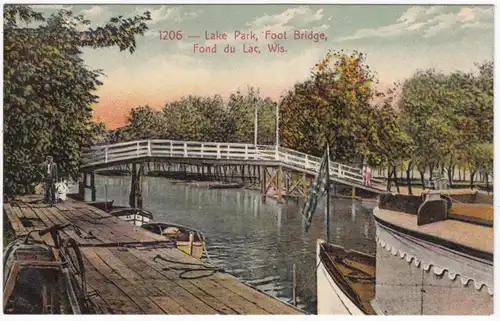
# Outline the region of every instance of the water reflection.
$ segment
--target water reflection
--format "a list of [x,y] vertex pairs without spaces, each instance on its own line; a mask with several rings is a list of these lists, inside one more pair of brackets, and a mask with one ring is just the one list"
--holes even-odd
[[[315,251],[317,238],[324,238],[323,203],[320,202],[309,232],[305,233],[305,225],[300,212],[302,203],[290,200],[280,204],[268,198],[265,204],[261,202],[260,193],[256,191],[233,189],[210,189],[173,184],[163,178],[149,177],[144,179],[143,194],[143,206],[154,214],[156,221],[169,221],[190,226],[204,232],[208,242],[208,248],[212,262],[234,275],[268,293],[285,301],[292,301],[292,265],[297,264],[298,306],[312,313],[316,313],[316,289],[314,271],[316,264]],[[358,202],[347,199],[331,200],[332,208],[330,221],[331,241],[345,247],[374,255],[375,249],[374,237],[375,233],[371,209]],[[116,205],[127,205],[130,188],[129,177],[107,177],[96,176],[97,192],[98,200],[104,200],[104,186],[107,185],[108,200],[114,199]]]

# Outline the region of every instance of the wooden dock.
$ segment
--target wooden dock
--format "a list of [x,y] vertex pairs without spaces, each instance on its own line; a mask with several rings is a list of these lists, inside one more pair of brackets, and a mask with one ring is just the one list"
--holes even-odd
[[40,196],[26,196],[4,204],[4,217],[7,217],[17,236],[22,236],[34,229],[41,229],[57,224],[65,224],[72,223],[85,233],[80,236],[70,228],[63,230],[64,236],[74,238],[80,245],[84,258],[88,294],[98,314],[256,314],[260,315],[273,314],[306,314],[298,309],[243,283],[231,275],[210,267],[176,249],[170,239],[147,231],[81,202],[70,200],[52,207],[39,202]]

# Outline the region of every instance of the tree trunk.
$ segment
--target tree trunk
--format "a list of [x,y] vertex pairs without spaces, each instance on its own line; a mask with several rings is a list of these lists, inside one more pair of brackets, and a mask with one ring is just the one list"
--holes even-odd
[[412,185],[411,176],[410,178],[412,171],[412,162],[410,161],[408,165],[408,167],[406,171],[407,181],[408,193],[409,195],[413,195],[412,192]]
[[458,180],[461,181],[462,181],[461,168],[459,168],[458,171],[458,177],[459,175]]
[[448,167],[447,172],[450,189],[451,188],[453,187],[453,177],[454,169],[455,165],[451,165],[451,163]]
[[424,190],[426,189],[425,181],[424,172],[419,170],[421,182]]
[[441,175],[444,175],[445,169],[445,165],[443,161],[441,164]]
[[390,167],[388,167],[387,174],[387,188],[386,186],[387,191],[390,191],[391,180],[392,174]]
[[471,171],[470,174],[470,189],[474,189],[474,181],[475,171]]
[[432,182],[433,176],[434,164],[432,163],[430,163],[429,166],[430,174],[429,172],[430,176],[429,178]]
[[400,194],[400,191],[398,182],[397,171],[396,166],[393,166],[394,179],[396,187],[397,193]]

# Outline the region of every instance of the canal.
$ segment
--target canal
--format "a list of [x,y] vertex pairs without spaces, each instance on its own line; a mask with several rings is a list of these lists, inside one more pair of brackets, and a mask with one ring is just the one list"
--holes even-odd
[[[319,204],[310,229],[306,234],[301,213],[301,203],[291,200],[281,204],[270,198],[263,205],[258,191],[238,189],[221,190],[175,184],[162,177],[145,177],[143,184],[143,207],[152,212],[156,221],[167,221],[189,226],[202,231],[207,239],[207,247],[212,264],[222,268],[233,275],[267,293],[287,302],[292,301],[292,266],[296,264],[298,307],[312,313],[316,313],[316,288],[314,271],[316,267],[315,249],[317,238],[324,238],[323,203]],[[348,199],[332,199],[330,224],[331,241],[344,247],[372,254],[375,254],[375,227],[371,211],[374,205]],[[116,205],[128,205],[128,197],[130,189],[130,177],[109,177],[96,175],[97,201],[114,200]],[[87,190],[86,200],[91,196]]]

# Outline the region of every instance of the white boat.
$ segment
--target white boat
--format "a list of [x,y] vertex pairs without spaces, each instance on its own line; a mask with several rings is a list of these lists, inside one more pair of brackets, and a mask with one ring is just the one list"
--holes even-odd
[[348,251],[341,247],[336,245],[324,243],[324,240],[318,240],[317,247],[317,257],[318,263],[317,276],[317,311],[319,315],[325,314],[338,315],[371,315],[376,314],[370,303],[374,299],[375,293],[375,277],[376,265],[375,257],[370,255],[355,251]]
[[153,214],[146,210],[138,208],[118,208],[110,211],[109,214],[131,223],[136,226],[141,226],[150,222],[153,218]]
[[481,204],[464,204],[451,202],[446,195],[441,196],[438,191],[427,194],[425,201],[418,197],[402,195],[380,195],[378,205],[373,211],[377,229],[376,238],[377,243],[376,258],[360,252],[348,251],[339,246],[318,241],[317,250],[318,267],[317,272],[317,306],[318,314],[383,315],[488,315],[493,313],[493,209]]

